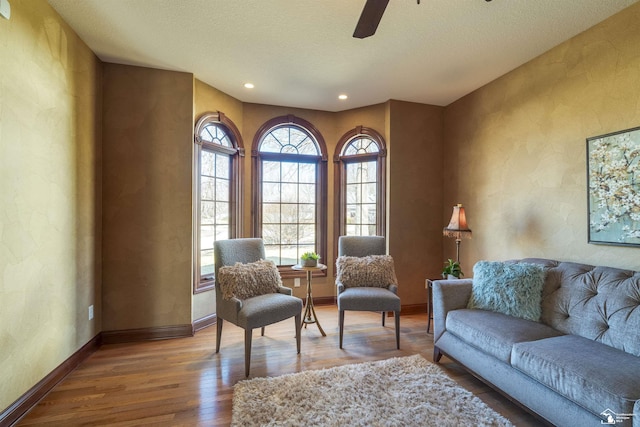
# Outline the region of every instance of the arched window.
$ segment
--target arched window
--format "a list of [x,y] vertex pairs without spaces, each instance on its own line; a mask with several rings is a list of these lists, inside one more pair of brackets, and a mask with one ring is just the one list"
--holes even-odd
[[195,185],[195,219],[194,242],[197,254],[194,258],[194,293],[212,289],[215,283],[213,249],[215,241],[240,236],[242,222],[241,189],[242,163],[239,159],[245,155],[241,136],[235,124],[220,112],[209,112],[200,117],[195,127],[194,170],[196,174]]
[[[298,263],[299,255],[309,251],[316,252],[325,260],[326,254],[326,150],[323,138],[311,123],[294,116],[282,116],[269,121],[260,128],[255,137],[252,150],[254,189],[254,234],[263,238],[267,258],[274,261],[278,266],[290,266]],[[288,268],[283,268],[280,273],[284,276],[290,276],[293,272]]]
[[376,235],[385,236],[385,175],[386,149],[383,137],[373,129],[360,126],[345,133],[339,141],[334,155],[335,171],[335,182],[337,187],[336,208],[336,216],[338,220],[336,226],[336,236],[345,235],[368,236]]

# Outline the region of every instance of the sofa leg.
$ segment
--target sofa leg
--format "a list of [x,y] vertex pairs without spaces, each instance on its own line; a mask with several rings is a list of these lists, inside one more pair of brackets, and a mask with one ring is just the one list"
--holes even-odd
[[385,325],[385,320],[386,312],[383,311],[382,314],[382,327],[386,326]]
[[441,353],[439,348],[435,346],[434,347],[433,358],[434,362],[438,363],[440,360],[442,356],[442,353]]

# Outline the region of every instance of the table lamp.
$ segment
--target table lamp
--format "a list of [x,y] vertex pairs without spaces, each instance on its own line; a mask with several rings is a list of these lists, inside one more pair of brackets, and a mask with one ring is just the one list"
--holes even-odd
[[447,237],[452,237],[456,239],[456,260],[459,264],[459,257],[461,238],[471,238],[472,232],[468,227],[466,219],[465,211],[461,203],[453,207],[453,211],[450,222],[443,230],[443,235]]

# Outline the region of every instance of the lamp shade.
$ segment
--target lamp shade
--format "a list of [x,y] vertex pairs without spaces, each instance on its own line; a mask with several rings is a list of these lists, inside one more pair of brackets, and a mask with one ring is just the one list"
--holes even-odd
[[472,231],[468,227],[464,208],[461,203],[453,207],[453,211],[450,222],[443,230],[443,235],[449,237],[453,237],[457,239],[466,238],[471,238]]

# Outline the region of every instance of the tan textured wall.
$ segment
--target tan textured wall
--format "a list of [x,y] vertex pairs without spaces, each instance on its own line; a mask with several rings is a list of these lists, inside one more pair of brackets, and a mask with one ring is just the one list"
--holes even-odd
[[[372,128],[379,132],[385,139],[385,141],[388,145],[388,136],[385,129],[386,109],[386,104],[379,104],[335,113],[336,117],[336,128],[337,138],[339,138],[347,132],[360,125]],[[330,153],[332,157],[334,152]]]
[[192,280],[192,188],[193,78],[191,74],[104,63],[103,144],[103,314],[103,330],[109,331],[172,325],[191,324]]
[[[636,4],[447,107],[445,112],[446,158],[443,221],[451,215],[451,206],[459,201],[466,205],[469,224],[473,231],[473,239],[462,243],[462,267],[470,277],[473,263],[481,259],[502,259],[535,256],[640,270],[640,251],[636,248],[590,245],[587,241],[586,138],[640,125],[640,4]],[[453,243],[445,242],[445,254],[453,251]]]
[[389,252],[394,258],[399,285],[399,293],[403,306],[426,304],[425,278],[438,278],[442,263],[442,228],[443,170],[447,167],[442,163],[443,149],[443,108],[434,106],[391,100],[389,104],[390,147],[389,152]]
[[[243,121],[243,103],[240,101],[196,79],[194,87],[194,116],[193,127],[203,113],[211,111],[219,111],[224,113],[238,128],[241,132]],[[215,291],[208,291],[193,295],[193,320],[201,319],[215,312]],[[243,225],[245,230],[249,230],[248,225]],[[250,157],[250,146],[247,153]]]
[[[95,56],[44,0],[11,0],[11,20],[0,18],[0,355],[0,411],[8,406],[90,340],[100,331],[100,157],[100,63]],[[88,307],[93,304],[95,308],[95,320],[88,321]]]
[[239,130],[242,130],[243,120],[243,103],[237,99],[199,80],[195,79],[194,90],[194,126],[196,121],[203,113],[211,111],[221,111],[230,119],[235,123]]

